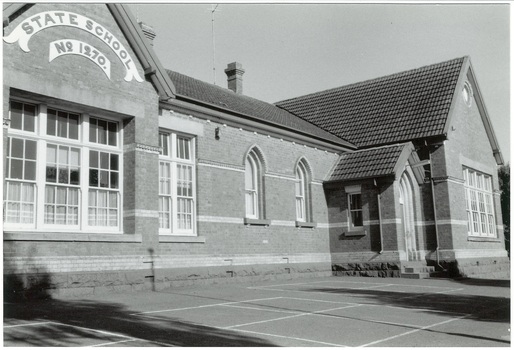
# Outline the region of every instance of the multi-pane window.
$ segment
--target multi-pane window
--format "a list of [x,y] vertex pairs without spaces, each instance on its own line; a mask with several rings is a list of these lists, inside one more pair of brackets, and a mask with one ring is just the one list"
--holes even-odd
[[119,122],[111,120],[105,120],[84,114],[50,108],[43,104],[38,105],[17,101],[10,101],[10,114],[11,122],[8,131],[6,182],[4,197],[4,221],[6,229],[15,229],[30,228],[38,230],[52,229],[64,229],[72,231],[103,230],[118,233],[121,229],[121,174],[122,164]]
[[47,143],[46,162],[45,210],[44,215],[46,224],[70,225],[77,226],[79,222],[80,169],[80,148],[71,147],[62,145],[56,145]]
[[195,169],[193,144],[192,139],[187,137],[168,132],[161,132],[159,135],[160,157],[159,164],[159,225],[161,234],[171,234],[194,235],[195,211]]
[[120,155],[116,153],[89,150],[89,179],[88,220],[90,226],[118,226],[119,206],[119,163]]
[[492,180],[491,176],[478,172],[468,168],[463,168],[463,174],[465,185],[465,191],[466,209],[468,225],[468,234],[472,236],[479,236],[496,237],[496,228],[492,194]]
[[23,103],[15,101],[10,101],[10,128],[31,132],[35,132],[36,110],[36,106],[31,104]]
[[95,143],[113,146],[117,146],[118,127],[118,123],[91,117],[89,120],[89,141]]
[[362,205],[362,197],[361,193],[348,193],[349,211],[349,220],[350,228],[357,228],[363,226]]
[[159,227],[162,229],[169,230],[172,226],[171,205],[172,201],[171,182],[172,177],[171,174],[171,162],[160,161],[159,166]]
[[295,174],[296,176],[295,188],[296,198],[296,217],[298,221],[308,221],[309,197],[308,179],[308,175],[307,170],[303,162],[299,162],[296,168]]
[[47,111],[47,135],[55,136],[77,140],[79,139],[78,131],[79,131],[79,114],[70,113],[63,111],[54,110],[49,108]]
[[251,150],[247,156],[245,162],[245,193],[246,213],[246,217],[249,218],[258,219],[260,216],[260,207],[261,183],[260,179],[261,173],[261,166],[259,158],[255,151]]
[[5,210],[4,219],[6,223],[29,224],[33,224],[35,219],[35,205],[36,173],[36,161],[37,145],[36,141],[12,137],[8,137],[6,155],[7,153],[6,185],[4,206]]

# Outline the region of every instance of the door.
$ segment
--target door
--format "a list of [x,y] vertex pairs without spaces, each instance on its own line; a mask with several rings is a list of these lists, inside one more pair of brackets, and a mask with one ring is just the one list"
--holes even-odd
[[400,204],[402,208],[402,219],[405,241],[405,247],[407,258],[410,261],[420,260],[420,255],[417,248],[414,209],[413,191],[412,184],[407,174],[405,172],[400,180]]

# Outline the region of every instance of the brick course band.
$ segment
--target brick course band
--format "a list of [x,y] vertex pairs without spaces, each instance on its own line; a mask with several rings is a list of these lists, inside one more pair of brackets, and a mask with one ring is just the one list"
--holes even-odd
[[129,217],[134,216],[141,217],[158,218],[158,211],[154,210],[136,209],[134,210],[128,210],[124,211],[123,216],[125,217]]
[[147,153],[153,154],[157,154],[158,155],[161,150],[161,148],[159,147],[147,145],[139,143],[133,143],[124,146],[124,152],[141,151]]
[[203,166],[228,170],[231,170],[239,172],[244,172],[244,167],[237,165],[219,162],[212,161],[203,159],[198,159],[198,165]]

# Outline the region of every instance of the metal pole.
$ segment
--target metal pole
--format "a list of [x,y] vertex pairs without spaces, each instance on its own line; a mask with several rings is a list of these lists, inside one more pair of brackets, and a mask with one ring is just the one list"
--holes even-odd
[[216,85],[216,81],[215,62],[215,39],[214,20],[214,14],[219,4],[215,4],[217,5],[212,9],[211,14],[212,34],[213,55],[213,63],[212,61],[213,67],[213,81],[214,85]]

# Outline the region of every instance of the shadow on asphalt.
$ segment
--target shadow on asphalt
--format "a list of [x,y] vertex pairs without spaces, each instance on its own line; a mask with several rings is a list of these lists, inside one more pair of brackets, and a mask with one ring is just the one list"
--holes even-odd
[[[125,336],[147,340],[154,343],[150,346],[157,346],[161,343],[177,346],[192,346],[196,347],[219,346],[255,347],[262,346],[270,347],[275,345],[262,339],[242,335],[241,333],[188,323],[172,318],[157,320],[131,315],[134,311],[129,310],[120,304],[81,300],[73,301],[51,300],[4,303],[4,320],[15,320],[15,324],[23,323],[17,321],[44,322],[58,322],[69,325],[94,329],[121,334]],[[84,346],[84,339],[94,340],[104,343],[109,341],[124,340],[119,338],[113,340],[112,336],[108,337],[104,334],[90,331],[85,329],[65,326],[53,323],[37,326],[11,328],[9,332],[4,332],[4,345],[21,342],[27,346],[38,346],[42,347],[57,346]]]
[[462,279],[454,279],[454,281],[463,284],[473,286],[482,286],[501,287],[505,287],[509,288],[510,286],[510,280],[506,280],[486,279],[478,279],[468,278],[464,278]]
[[494,297],[479,295],[475,295],[432,293],[415,293],[373,290],[340,288],[336,289],[330,288],[320,288],[316,289],[309,289],[310,292],[319,292],[369,298],[374,303],[382,303],[391,306],[424,310],[424,312],[429,313],[445,314],[454,318],[457,314],[470,314],[466,319],[489,322],[510,322],[510,299],[501,297]]

